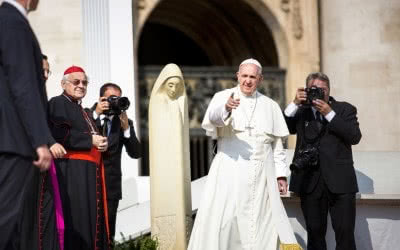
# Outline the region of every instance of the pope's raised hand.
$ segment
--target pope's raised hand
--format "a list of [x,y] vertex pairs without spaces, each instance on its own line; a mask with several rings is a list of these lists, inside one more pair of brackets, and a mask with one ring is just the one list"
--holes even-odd
[[238,98],[235,99],[234,97],[234,93],[232,93],[227,102],[225,105],[225,108],[227,112],[231,112],[232,110],[237,108],[240,104],[240,99]]

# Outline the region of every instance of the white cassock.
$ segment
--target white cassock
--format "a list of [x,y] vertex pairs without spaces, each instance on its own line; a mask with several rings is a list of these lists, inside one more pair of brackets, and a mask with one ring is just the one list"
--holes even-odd
[[[282,145],[282,138],[288,136],[288,130],[279,105],[274,101],[256,91],[251,97],[244,96],[237,87],[216,93],[209,105],[202,124],[208,136],[218,139],[218,151],[212,163],[207,179],[191,236],[188,249],[193,250],[237,250],[241,249],[264,250],[274,250],[278,248],[278,243],[293,244],[297,242],[280,197],[277,182],[277,177],[287,177],[286,153]],[[240,101],[240,105],[229,116],[225,109],[225,105],[232,92]]]

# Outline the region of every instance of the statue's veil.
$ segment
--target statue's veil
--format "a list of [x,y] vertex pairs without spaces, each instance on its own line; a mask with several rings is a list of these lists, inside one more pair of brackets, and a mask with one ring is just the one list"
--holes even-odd
[[177,102],[178,100],[180,110],[182,114],[182,119],[187,111],[187,107],[185,111],[185,104],[187,101],[186,90],[184,82],[183,75],[179,67],[175,64],[167,64],[162,70],[159,75],[153,87],[150,98],[149,109],[155,104],[155,102],[161,101],[159,97],[165,96],[161,100],[167,97],[163,86],[168,79],[173,77],[177,77],[181,80],[182,84],[181,83],[181,88],[177,94]]

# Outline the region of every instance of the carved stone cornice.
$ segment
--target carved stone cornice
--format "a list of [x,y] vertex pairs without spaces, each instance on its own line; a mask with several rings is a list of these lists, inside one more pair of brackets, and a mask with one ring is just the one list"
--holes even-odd
[[281,0],[281,10],[285,12],[289,12],[290,10],[290,0]]
[[293,3],[293,15],[292,19],[293,23],[293,32],[296,39],[301,39],[303,34],[303,26],[302,22],[300,5],[299,0],[294,0]]
[[292,18],[291,16],[292,24],[292,30],[295,38],[297,39],[301,39],[303,34],[303,27],[301,15],[301,10],[299,0],[281,0],[281,10],[287,13],[291,12]]

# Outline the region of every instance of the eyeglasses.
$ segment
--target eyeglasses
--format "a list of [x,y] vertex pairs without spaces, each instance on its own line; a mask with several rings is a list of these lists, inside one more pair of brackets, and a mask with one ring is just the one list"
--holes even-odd
[[65,80],[71,83],[75,86],[78,86],[81,82],[82,84],[82,85],[86,87],[89,83],[87,80],[83,80],[76,79],[72,80]]

